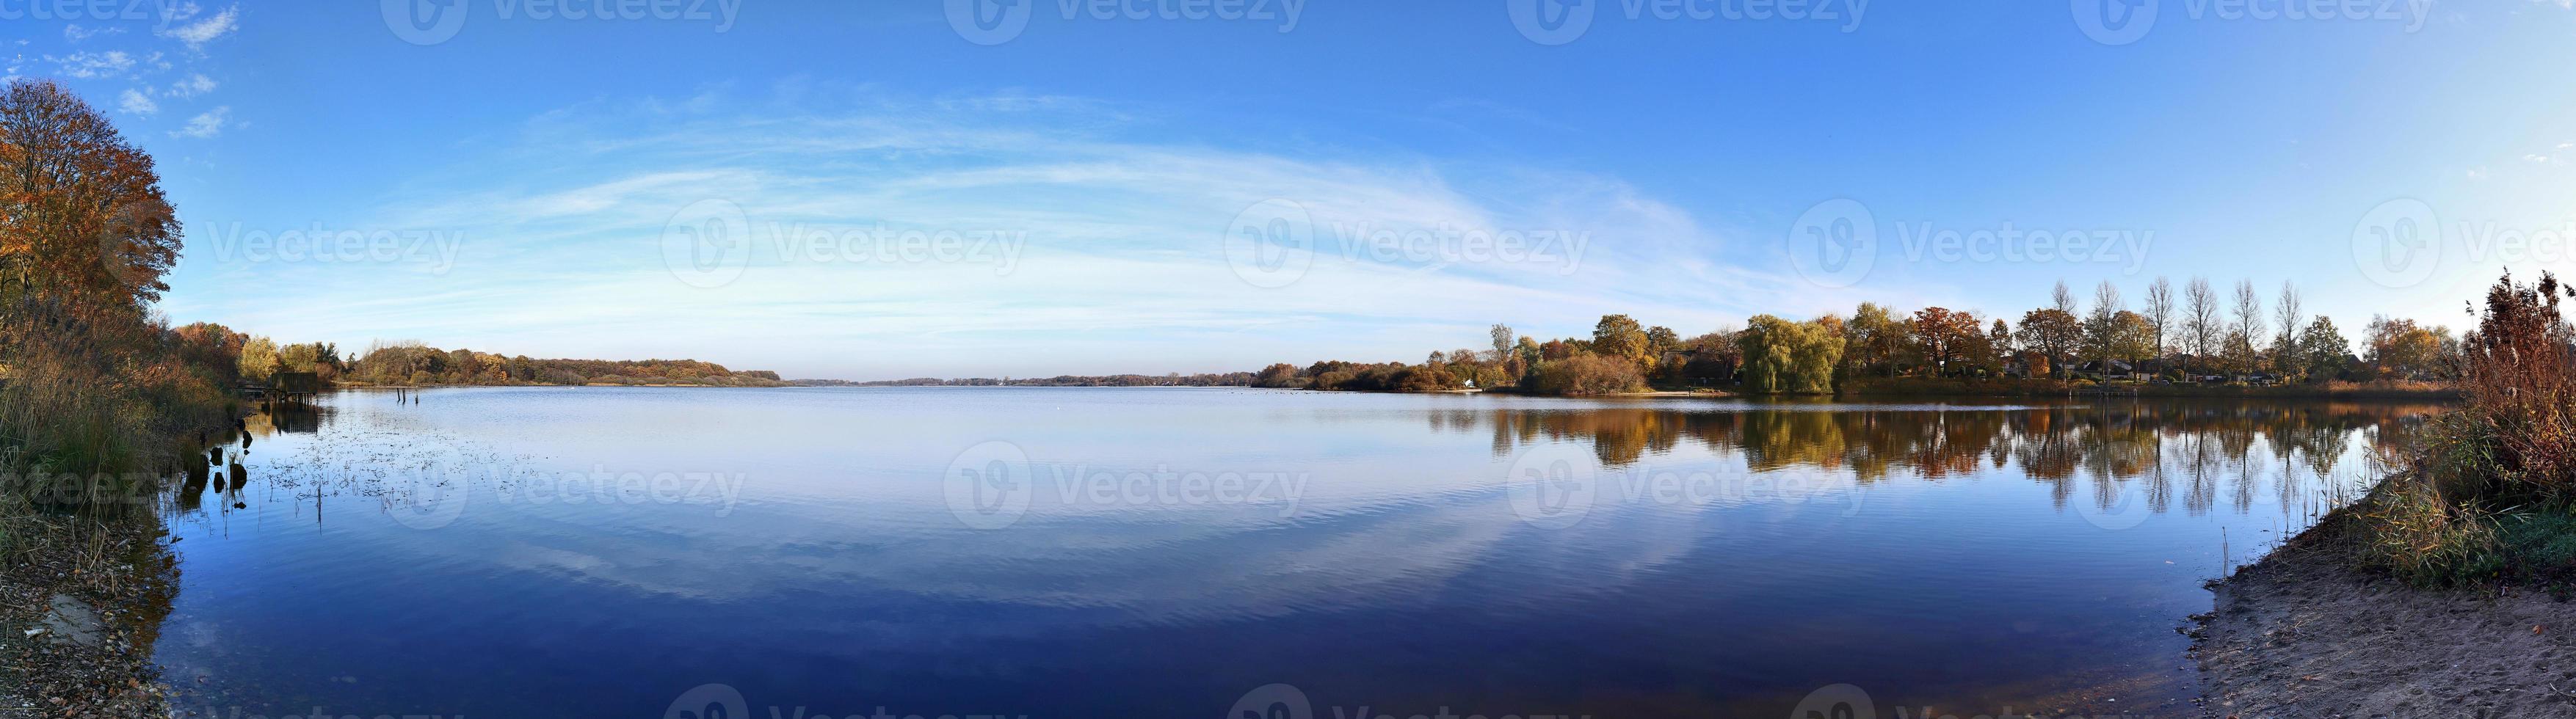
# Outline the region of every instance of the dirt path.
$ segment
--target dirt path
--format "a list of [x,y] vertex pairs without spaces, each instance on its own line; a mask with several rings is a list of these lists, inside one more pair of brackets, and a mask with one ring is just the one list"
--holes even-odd
[[2362,576],[2331,561],[2314,541],[2295,541],[2222,584],[2194,648],[2207,686],[2208,710],[2216,717],[2576,717],[2576,606],[2531,590],[2512,590],[2499,595],[2414,590],[2391,579]]

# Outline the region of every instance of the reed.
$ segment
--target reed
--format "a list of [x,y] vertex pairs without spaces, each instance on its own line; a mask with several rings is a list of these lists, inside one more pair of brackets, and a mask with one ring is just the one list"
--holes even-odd
[[2576,568],[2576,471],[2576,365],[2576,335],[2559,310],[2561,298],[2576,292],[2545,273],[2537,284],[2518,284],[2508,275],[2491,288],[2479,314],[2480,326],[2465,342],[2462,407],[2435,420],[2414,447],[2404,469],[2353,508],[2346,520],[2355,558],[2418,586],[2470,586],[2516,580],[2561,585]]

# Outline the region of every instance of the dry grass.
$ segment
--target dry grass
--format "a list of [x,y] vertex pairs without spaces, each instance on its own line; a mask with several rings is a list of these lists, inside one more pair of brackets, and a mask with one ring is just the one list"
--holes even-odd
[[2576,405],[2576,335],[2559,311],[2559,298],[2574,292],[2545,274],[2537,284],[2521,285],[2506,277],[2490,290],[2478,330],[2464,341],[2463,407],[2434,422],[2403,471],[2350,512],[2351,537],[2359,560],[2419,586],[2473,586],[2505,581],[2558,582],[2576,571],[2576,502]]

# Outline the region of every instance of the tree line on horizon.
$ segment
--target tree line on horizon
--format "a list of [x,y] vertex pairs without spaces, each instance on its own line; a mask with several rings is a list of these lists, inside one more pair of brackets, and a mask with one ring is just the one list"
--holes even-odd
[[2086,304],[2061,280],[2046,305],[2023,312],[2016,321],[1937,306],[1910,311],[1864,301],[1847,317],[1835,313],[1803,321],[1758,314],[1739,327],[1684,338],[1666,326],[1643,326],[1625,314],[1604,315],[1589,336],[1538,341],[1499,323],[1488,329],[1489,348],[1431,352],[1421,364],[1321,361],[1305,366],[1271,364],[1254,377],[1256,386],[1369,391],[1441,391],[1474,387],[1556,395],[1613,394],[1661,386],[1728,386],[1763,394],[1823,394],[1850,380],[2143,378],[2174,382],[2307,383],[2395,380],[2448,381],[2458,377],[2463,344],[2448,327],[2377,315],[2366,324],[2359,353],[2330,317],[2305,315],[2296,285],[2285,282],[2269,304],[2251,281],[2239,281],[2225,298],[2206,278],[2195,278],[2179,289],[2161,276],[2149,286],[2140,306],[2132,308],[2114,283],[2102,281]]
[[344,381],[392,385],[670,385],[758,387],[786,385],[775,372],[764,370],[731,370],[719,364],[689,359],[659,360],[537,359],[524,355],[508,356],[465,349],[443,350],[410,340],[378,341],[356,360],[339,366],[315,364]]
[[1197,387],[1245,387],[1254,384],[1255,374],[1250,372],[1170,374],[1161,375],[1127,374],[1105,375],[1063,375],[1041,378],[911,378],[895,380],[856,381],[829,379],[801,379],[787,381],[791,385],[817,387],[913,387],[936,386],[975,387],[1009,386],[1022,387],[1145,387],[1168,386]]

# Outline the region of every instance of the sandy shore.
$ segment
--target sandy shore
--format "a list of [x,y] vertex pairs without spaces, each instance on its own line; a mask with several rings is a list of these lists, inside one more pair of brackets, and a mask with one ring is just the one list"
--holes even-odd
[[2363,576],[2333,561],[2332,549],[2314,536],[2303,536],[2218,586],[2214,613],[2203,616],[2193,652],[2202,670],[2211,717],[2576,717],[2576,603],[2560,602],[2534,590],[2513,589],[2492,596],[2476,592],[2436,592],[2413,589],[2388,578]]

